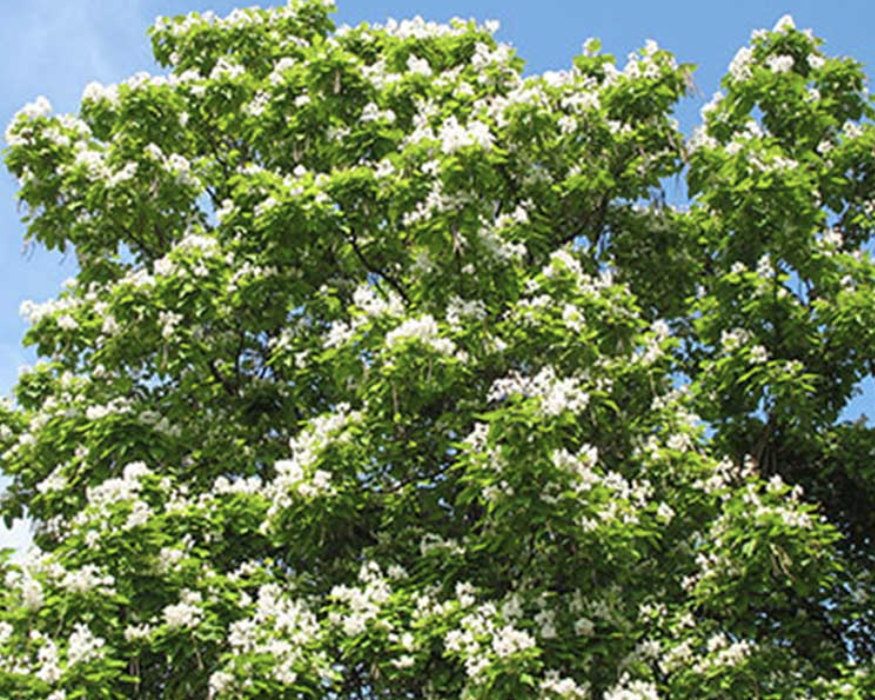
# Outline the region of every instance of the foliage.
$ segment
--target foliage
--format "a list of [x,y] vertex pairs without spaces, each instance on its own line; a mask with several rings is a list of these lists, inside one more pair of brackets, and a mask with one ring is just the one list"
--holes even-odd
[[[79,116],[54,116],[44,98],[22,110],[7,131],[6,164],[20,180],[29,238],[49,248],[75,251],[81,270],[56,300],[24,308],[33,323],[26,339],[45,359],[24,375],[0,413],[2,468],[13,480],[2,506],[7,521],[27,513],[36,523],[35,548],[21,563],[1,563],[0,694],[22,700],[248,698],[860,698],[873,696],[873,432],[838,419],[875,359],[875,270],[867,249],[875,220],[875,133],[859,64],[822,54],[820,42],[785,18],[738,53],[698,132],[687,141],[670,115],[691,84],[691,70],[651,42],[621,69],[591,41],[568,70],[523,78],[521,59],[494,39],[492,24],[405,22],[334,29],[326,2],[294,0],[286,8],[160,19],[151,32],[155,55],[169,73],[86,87]],[[686,176],[692,199],[688,208],[667,205],[662,182]]]

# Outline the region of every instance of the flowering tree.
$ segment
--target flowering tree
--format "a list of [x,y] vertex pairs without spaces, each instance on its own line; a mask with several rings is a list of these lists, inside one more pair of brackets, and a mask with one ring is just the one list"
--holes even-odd
[[[0,414],[1,467],[13,480],[2,506],[7,521],[28,512],[36,527],[34,549],[21,563],[0,562],[0,695],[16,699],[447,698],[865,698],[875,693],[873,595],[873,431],[837,418],[875,362],[875,269],[866,249],[875,223],[875,133],[859,64],[822,54],[819,41],[784,19],[740,51],[694,138],[686,141],[669,115],[690,84],[690,70],[651,42],[621,69],[591,41],[568,70],[522,78],[522,61],[483,24],[412,21],[334,29],[325,2],[294,0],[286,8],[160,20],[151,32],[155,55],[170,73],[86,88],[79,116],[53,116],[44,98],[25,108],[7,130],[7,165],[20,180],[29,238],[52,249],[75,249],[81,271],[56,300],[25,308],[42,362],[24,375]],[[685,172],[693,202],[683,210],[667,205],[660,183]]]

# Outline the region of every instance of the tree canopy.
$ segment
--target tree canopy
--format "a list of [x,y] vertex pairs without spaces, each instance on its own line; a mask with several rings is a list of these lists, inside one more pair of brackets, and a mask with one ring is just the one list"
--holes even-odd
[[[35,522],[34,549],[21,562],[0,556],[0,696],[23,700],[308,698],[622,700],[733,698],[867,698],[875,695],[873,541],[875,433],[864,423],[839,420],[875,361],[875,267],[869,253],[875,218],[875,131],[860,64],[823,53],[821,41],[785,17],[738,52],[695,134],[684,137],[671,112],[692,86],[692,69],[651,41],[621,67],[592,40],[565,70],[524,77],[523,62],[486,24],[416,20],[335,28],[327,1],[293,0],[286,7],[160,19],[150,33],[155,56],[168,73],[86,88],[78,115],[55,115],[44,98],[24,108],[7,129],[6,164],[19,179],[28,240],[77,255],[79,273],[54,300],[24,308],[32,324],[25,340],[43,357],[0,407],[0,466],[13,481],[0,507],[7,522],[26,513]],[[669,203],[665,184],[682,178],[689,188],[688,204]]]

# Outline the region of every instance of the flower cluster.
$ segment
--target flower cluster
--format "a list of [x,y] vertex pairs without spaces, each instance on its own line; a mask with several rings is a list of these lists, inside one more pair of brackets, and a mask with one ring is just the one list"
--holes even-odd
[[[871,186],[875,131],[859,65],[823,54],[820,41],[785,18],[737,52],[694,137],[685,139],[671,113],[690,86],[690,70],[651,40],[619,65],[592,40],[567,66],[532,76],[491,22],[410,20],[334,28],[323,0],[293,0],[279,8],[196,13],[156,22],[150,38],[165,75],[138,74],[116,85],[88,84],[78,116],[54,115],[44,97],[25,107],[8,126],[6,162],[18,180],[30,241],[76,254],[80,271],[53,300],[21,305],[40,362],[22,371],[12,400],[0,402],[0,462],[10,481],[0,515],[34,520],[34,553],[13,562],[0,556],[0,696],[60,700],[75,697],[238,700],[245,697],[537,697],[541,700],[871,696],[875,579],[866,563],[875,502],[866,477],[873,439],[865,425],[837,421],[873,362],[873,261],[867,251],[875,226]],[[686,177],[691,202],[674,207],[666,181]]]
[[539,412],[546,417],[555,417],[566,411],[576,414],[582,412],[588,405],[590,398],[589,393],[584,389],[582,380],[572,377],[561,379],[557,377],[555,369],[549,366],[542,369],[533,377],[526,377],[516,374],[495,381],[489,391],[488,400],[492,402],[518,396],[525,399],[534,398],[539,400]]

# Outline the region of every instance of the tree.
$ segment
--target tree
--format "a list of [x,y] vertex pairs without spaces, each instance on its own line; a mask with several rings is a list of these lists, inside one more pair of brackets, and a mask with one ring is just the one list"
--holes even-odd
[[[740,50],[699,131],[686,141],[670,114],[690,86],[691,69],[651,42],[621,69],[591,41],[568,70],[522,78],[522,61],[486,25],[413,21],[335,29],[327,2],[294,0],[286,8],[160,19],[150,36],[166,76],[137,75],[119,86],[88,85],[79,116],[54,116],[44,99],[23,109],[7,131],[6,163],[20,180],[29,240],[77,255],[80,273],[55,301],[26,308],[33,324],[26,339],[43,357],[0,411],[2,466],[13,482],[1,506],[7,522],[27,512],[36,525],[35,550],[19,565],[4,558],[0,621],[0,693],[22,700],[248,698],[861,698],[873,695],[873,431],[838,419],[875,359],[875,269],[867,251],[875,220],[872,112],[857,62],[823,54],[820,41],[784,19]],[[680,175],[690,184],[690,206],[669,206],[662,183]]]

